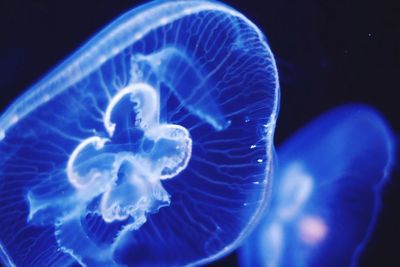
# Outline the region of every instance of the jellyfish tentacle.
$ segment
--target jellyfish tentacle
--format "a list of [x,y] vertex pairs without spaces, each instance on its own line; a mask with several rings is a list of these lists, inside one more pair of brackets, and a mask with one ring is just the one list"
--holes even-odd
[[77,260],[81,264],[85,266],[105,266],[116,267],[120,265],[115,262],[112,255],[113,251],[109,248],[101,248],[90,239],[83,228],[81,222],[82,217],[78,216],[63,221],[56,224],[55,234],[56,238],[61,250],[69,254]]
[[[136,72],[145,71],[144,66],[150,66],[152,71],[157,74],[158,81],[167,84],[170,89],[180,101],[181,105],[187,107],[191,112],[211,125],[218,131],[222,130],[229,126],[230,122],[226,118],[216,102],[215,97],[204,92],[208,87],[212,86],[207,77],[201,69],[200,64],[196,63],[189,55],[189,53],[181,52],[185,50],[174,47],[166,47],[159,51],[149,55],[135,55],[132,60],[132,67]],[[143,73],[140,75],[132,75],[133,79],[142,79]],[[177,73],[180,75],[173,75],[170,73]]]

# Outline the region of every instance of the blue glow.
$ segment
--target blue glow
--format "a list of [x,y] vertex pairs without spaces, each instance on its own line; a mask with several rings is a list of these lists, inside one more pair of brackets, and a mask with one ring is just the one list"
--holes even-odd
[[389,173],[393,158],[393,143],[389,128],[379,114],[367,107],[354,105],[337,108],[315,120],[288,140],[278,151],[278,163],[277,178],[274,182],[270,206],[258,227],[245,242],[240,252],[241,266],[296,267],[322,266],[326,267],[349,266],[357,266],[358,259],[374,227],[380,208],[380,191]]
[[0,259],[5,266],[70,266],[78,263],[89,266],[170,266],[206,263],[232,251],[246,235],[260,213],[267,199],[272,161],[272,143],[279,98],[278,78],[274,58],[264,37],[257,27],[241,14],[227,6],[211,1],[160,1],[144,5],[125,14],[103,30],[12,104],[0,117]]

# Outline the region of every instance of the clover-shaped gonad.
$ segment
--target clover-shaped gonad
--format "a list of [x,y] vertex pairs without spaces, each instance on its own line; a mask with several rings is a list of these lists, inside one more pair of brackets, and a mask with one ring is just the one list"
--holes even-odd
[[[146,84],[137,83],[120,90],[111,100],[104,114],[104,124],[108,137],[103,137],[96,135],[83,140],[73,151],[67,164],[67,176],[70,183],[75,189],[75,193],[65,202],[71,202],[71,197],[75,203],[74,208],[54,219],[59,221],[56,233],[60,246],[84,262],[91,262],[93,253],[85,255],[85,250],[70,252],[76,245],[69,245],[70,239],[64,237],[69,230],[68,224],[78,219],[84,214],[90,213],[99,214],[105,223],[126,222],[113,239],[113,246],[107,249],[96,248],[105,255],[111,255],[126,231],[137,229],[146,221],[146,214],[154,212],[160,208],[170,204],[170,197],[161,184],[161,180],[172,178],[182,171],[187,165],[191,155],[192,142],[188,131],[182,126],[171,124],[159,124],[159,98],[155,89]],[[32,203],[43,203],[43,200],[30,198],[31,208],[30,219],[34,218],[37,213],[43,209],[47,209],[53,205],[59,205],[62,201],[39,206]],[[97,246],[92,240],[87,240],[87,246]],[[112,256],[101,263],[112,264]],[[80,229],[79,222],[74,222],[72,227]]]

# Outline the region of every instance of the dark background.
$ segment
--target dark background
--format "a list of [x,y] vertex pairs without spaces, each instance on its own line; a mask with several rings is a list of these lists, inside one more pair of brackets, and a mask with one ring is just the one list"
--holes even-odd
[[[372,0],[305,0],[243,1],[225,1],[240,11],[259,26],[266,35],[276,58],[280,74],[282,94],[281,109],[275,138],[277,146],[308,121],[325,111],[342,104],[356,102],[372,105],[386,117],[397,138],[400,131],[398,80],[400,76],[400,9],[394,4],[398,1]],[[114,0],[106,1],[92,0],[80,1],[0,0],[0,106],[2,110],[17,96],[102,28],[119,15],[143,1]],[[383,198],[383,208],[375,231],[361,259],[361,266],[400,266],[400,170],[396,166],[392,178],[385,188]],[[236,257],[234,253],[211,266],[235,266]]]

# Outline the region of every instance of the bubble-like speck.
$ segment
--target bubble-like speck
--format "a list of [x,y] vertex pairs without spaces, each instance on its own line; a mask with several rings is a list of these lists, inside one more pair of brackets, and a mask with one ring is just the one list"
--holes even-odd
[[335,109],[323,115],[302,129],[287,141],[278,149],[277,154],[279,164],[272,188],[271,203],[256,229],[245,242],[240,251],[240,266],[246,267],[257,266],[292,267],[315,266],[333,267],[342,266],[357,266],[361,254],[374,228],[381,205],[381,191],[390,174],[394,159],[394,138],[388,125],[379,113],[370,107],[361,105],[347,105]]

